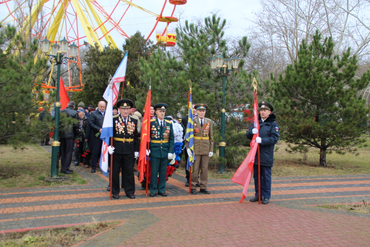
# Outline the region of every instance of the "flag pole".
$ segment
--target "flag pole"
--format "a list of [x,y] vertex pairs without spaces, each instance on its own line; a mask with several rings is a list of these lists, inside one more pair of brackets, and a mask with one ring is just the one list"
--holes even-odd
[[[112,200],[112,181],[113,165],[113,154],[110,154],[110,200]],[[113,145],[113,137],[111,137],[110,140]]]
[[[191,194],[192,182],[192,166],[189,166],[189,194]],[[188,92],[188,98],[187,107],[189,113],[189,105],[191,90],[192,90],[191,85],[191,80],[190,82],[190,90]],[[186,162],[188,162],[187,160]],[[188,158],[189,160],[189,157]]]
[[[148,174],[149,168],[149,156],[147,157],[146,172],[146,198],[148,195],[148,188],[149,184],[148,180],[149,172]],[[149,118],[149,122],[147,123],[148,127],[149,130],[150,128],[150,115]],[[149,86],[149,90],[151,90],[151,77],[150,79]],[[149,150],[150,146],[149,147],[149,142],[147,142],[147,150]],[[145,105],[145,107],[148,102],[147,101],[146,99]],[[150,102],[148,103],[150,104],[152,103]],[[143,108],[146,109],[146,108],[147,107]],[[148,98],[148,95],[147,96]]]
[[[261,144],[257,143],[258,157],[258,204],[261,204],[261,179],[260,162],[260,145]],[[252,83],[252,85],[253,85],[256,97],[256,102],[258,101],[257,98],[257,82],[254,76]],[[258,135],[259,137],[259,132]]]

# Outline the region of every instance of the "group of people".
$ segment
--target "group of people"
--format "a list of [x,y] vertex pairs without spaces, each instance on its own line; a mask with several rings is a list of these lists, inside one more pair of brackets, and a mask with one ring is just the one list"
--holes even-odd
[[[135,199],[134,162],[139,156],[141,124],[141,114],[135,110],[133,101],[129,99],[120,99],[114,108],[113,119],[113,141],[108,148],[108,153],[113,154],[112,185],[113,199],[119,199],[120,187],[124,189],[126,196],[131,199]],[[75,104],[72,100],[63,111],[68,117],[76,117],[80,122],[71,129],[61,133],[60,140],[61,172],[68,174],[73,172],[70,168],[73,148],[76,138],[78,144],[75,148],[80,156],[87,144],[91,152],[91,161],[89,155],[85,155],[82,160],[86,167],[91,166],[91,173],[95,173],[100,158],[102,141],[99,136],[102,128],[106,106],[105,101],[100,101],[96,110],[90,111],[85,111],[83,103],[78,104],[79,109],[74,111]],[[166,197],[166,175],[168,162],[176,156],[174,152],[174,133],[173,122],[165,118],[165,114],[168,107],[164,102],[150,107],[150,145],[145,154],[150,157],[150,197],[158,195]],[[213,136],[213,121],[205,117],[208,107],[205,103],[194,104],[193,126],[194,130],[194,161],[191,174],[187,171],[187,179],[186,186],[192,185],[191,194],[198,194],[197,187],[200,187],[199,193],[208,194],[212,193],[207,189],[209,158],[213,156],[214,143]],[[260,112],[259,119],[259,131],[252,125],[246,133],[247,138],[252,139],[253,135],[260,133],[255,142],[260,143],[261,187],[262,204],[268,204],[271,196],[271,168],[273,164],[273,158],[274,146],[279,138],[279,129],[273,112],[273,107],[268,101],[263,101],[258,104]],[[258,156],[256,156],[254,168],[255,196],[249,201],[254,202],[258,201]],[[185,162],[192,153],[188,142],[184,140]],[[183,133],[185,137],[188,115],[182,118]],[[119,176],[120,172],[122,177],[121,184]],[[80,157],[75,157],[75,161]]]

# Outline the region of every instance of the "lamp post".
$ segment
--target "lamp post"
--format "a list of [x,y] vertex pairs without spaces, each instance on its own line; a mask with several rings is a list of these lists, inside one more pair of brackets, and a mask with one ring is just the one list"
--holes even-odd
[[[76,58],[78,51],[77,45],[73,44],[69,46],[69,53],[68,50],[68,42],[65,38],[61,40],[60,39],[59,44],[55,43],[51,46],[51,54],[47,54],[50,50],[50,41],[46,39],[41,41],[41,48],[43,53],[48,56],[51,61],[57,63],[57,79],[56,92],[55,115],[55,119],[54,140],[52,143],[52,149],[51,172],[51,178],[56,179],[61,178],[58,176],[57,161],[57,156],[60,148],[59,135],[59,129],[60,111],[61,103],[59,102],[60,74],[60,68],[62,63],[66,60]],[[68,51],[70,58],[64,56]]]
[[[211,58],[211,69],[216,73],[221,75],[223,84],[222,87],[222,99],[221,122],[221,141],[219,144],[219,156],[225,159],[225,149],[226,145],[225,138],[225,111],[226,113],[225,106],[225,95],[226,77],[228,76],[229,72],[232,72],[238,68],[239,63],[240,59],[236,56],[232,58],[225,59],[225,61],[221,54],[219,56]],[[221,161],[219,165],[219,169],[218,173],[225,173],[225,165],[223,161]]]

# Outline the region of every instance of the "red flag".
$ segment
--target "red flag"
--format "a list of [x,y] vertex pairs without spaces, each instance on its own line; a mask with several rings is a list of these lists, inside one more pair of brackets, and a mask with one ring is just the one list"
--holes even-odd
[[69,102],[70,101],[66,90],[64,84],[62,77],[60,77],[60,81],[59,85],[60,85],[59,91],[59,95],[61,106],[60,110],[64,110],[63,109],[67,108],[67,106]]
[[[255,140],[259,136],[258,132],[256,135],[254,135],[252,140],[250,144],[251,148],[247,156],[235,173],[232,178],[231,181],[239,184],[243,186],[242,197],[240,201],[241,202],[246,198],[248,189],[251,179],[252,176],[254,163],[258,145]],[[254,128],[257,128],[259,131],[258,112],[257,93],[255,90],[254,97]]]
[[145,105],[144,109],[145,111],[142,124],[141,137],[140,149],[139,154],[140,154],[138,162],[138,169],[140,174],[139,179],[140,182],[142,182],[144,177],[144,173],[148,172],[146,169],[148,160],[146,156],[146,151],[148,148],[148,144],[150,140],[150,117],[151,97],[151,90],[149,90],[147,96]]

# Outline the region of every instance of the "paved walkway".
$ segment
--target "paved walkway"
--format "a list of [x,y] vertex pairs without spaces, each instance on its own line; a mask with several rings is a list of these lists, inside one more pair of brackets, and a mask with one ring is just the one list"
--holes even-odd
[[[107,179],[99,173],[91,174],[89,169],[78,166],[72,168],[88,181],[88,185],[52,187],[6,189],[0,190],[0,232],[22,231],[28,229],[36,229],[104,221],[120,221],[119,226],[91,238],[77,246],[299,246],[370,246],[370,215],[359,214],[315,207],[322,204],[348,203],[370,201],[370,175],[311,177],[286,177],[273,179],[272,198],[269,205],[260,205],[246,201],[239,203],[242,187],[227,180],[209,180],[210,195],[190,195],[184,185],[185,179],[184,175],[176,172],[167,182],[168,197],[145,197],[145,191],[141,189],[137,180],[136,199],[129,199],[121,192],[120,200],[109,200],[109,192],[106,191]],[[254,189],[251,184],[248,194],[250,199]]]

